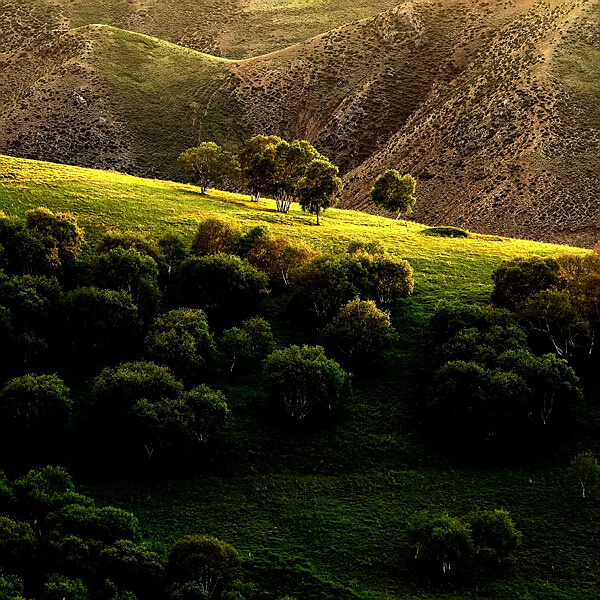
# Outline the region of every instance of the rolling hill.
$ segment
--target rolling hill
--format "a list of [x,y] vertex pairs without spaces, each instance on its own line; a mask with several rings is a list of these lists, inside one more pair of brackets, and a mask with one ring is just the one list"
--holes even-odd
[[443,0],[408,2],[341,2],[298,2],[203,3],[202,12],[194,11],[191,2],[137,2],[122,0],[98,3],[28,0],[24,3],[4,1],[3,26],[12,33],[4,38],[0,60],[0,151],[10,154],[161,177],[177,177],[176,156],[185,148],[205,139],[236,146],[253,133],[269,133],[309,139],[341,167],[347,185],[340,206],[369,210],[368,191],[375,176],[388,167],[419,175],[419,200],[412,218],[430,224],[456,224],[482,232],[590,245],[600,237],[600,215],[597,202],[600,191],[599,102],[600,10],[597,0],[509,0],[501,2]]
[[[165,549],[180,536],[203,531],[233,543],[243,557],[258,557],[265,551],[301,567],[302,579],[322,590],[342,589],[335,597],[351,600],[447,600],[486,599],[579,600],[596,598],[598,586],[600,504],[595,499],[581,500],[577,482],[568,476],[568,457],[579,445],[597,447],[591,423],[588,435],[551,447],[538,458],[500,466],[455,458],[422,442],[410,417],[410,404],[423,399],[429,376],[423,365],[423,327],[441,299],[459,299],[474,303],[487,303],[491,289],[491,271],[504,259],[530,255],[555,256],[566,251],[585,253],[579,249],[473,233],[466,238],[439,237],[421,225],[348,210],[328,209],[320,227],[295,204],[287,216],[276,212],[269,198],[253,204],[246,196],[211,190],[205,198],[195,186],[166,181],[143,179],[123,174],[0,156],[0,204],[7,213],[20,215],[42,204],[55,211],[72,210],[86,229],[87,253],[105,230],[139,231],[153,238],[175,230],[190,240],[200,220],[217,215],[248,229],[256,225],[268,225],[275,234],[309,242],[314,248],[342,250],[350,239],[379,240],[390,254],[408,259],[415,271],[415,294],[395,305],[391,316],[401,338],[390,369],[357,377],[347,413],[333,424],[309,433],[291,432],[264,415],[259,372],[236,381],[228,374],[217,384],[225,390],[233,417],[219,450],[226,473],[195,472],[192,478],[145,478],[140,474],[116,481],[85,470],[85,492],[100,502],[136,511],[144,540]],[[507,509],[525,538],[514,563],[478,585],[430,583],[416,578],[404,536],[406,520],[421,509],[463,515],[483,507]],[[278,331],[283,327],[276,310],[269,315]]]

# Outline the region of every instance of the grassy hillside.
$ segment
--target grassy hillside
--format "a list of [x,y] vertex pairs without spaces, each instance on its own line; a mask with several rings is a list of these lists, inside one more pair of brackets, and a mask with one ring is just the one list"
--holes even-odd
[[499,237],[473,234],[468,238],[446,238],[422,234],[428,227],[414,223],[393,220],[354,211],[331,209],[325,213],[322,226],[316,227],[313,216],[303,213],[295,203],[288,215],[276,213],[274,202],[263,199],[258,203],[250,202],[248,196],[212,191],[206,197],[200,196],[198,187],[166,181],[151,180],[115,173],[0,156],[0,207],[8,213],[23,214],[28,209],[42,205],[52,210],[67,210],[77,214],[92,244],[104,230],[137,230],[155,236],[167,230],[178,231],[191,238],[198,222],[208,216],[222,216],[237,222],[244,227],[266,224],[277,234],[305,241],[322,250],[342,249],[352,239],[379,240],[394,254],[409,259],[415,268],[419,293],[415,296],[430,305],[448,294],[474,299],[484,299],[491,289],[490,273],[502,260],[531,254],[550,256],[566,252],[565,247]]
[[[600,553],[600,503],[580,500],[578,487],[565,470],[573,449],[592,443],[589,439],[568,441],[563,447],[548,448],[540,458],[501,468],[478,461],[453,460],[445,449],[432,450],[415,432],[410,406],[425,393],[429,377],[423,368],[422,341],[424,323],[441,298],[459,298],[474,302],[486,302],[491,288],[490,273],[503,259],[532,254],[550,256],[577,249],[477,234],[466,238],[444,238],[425,234],[427,227],[352,211],[327,210],[319,228],[294,205],[288,215],[277,214],[268,198],[255,205],[244,196],[212,191],[204,198],[194,186],[2,156],[0,160],[0,209],[15,215],[40,205],[74,212],[86,229],[87,241],[93,245],[103,231],[114,229],[141,231],[152,237],[173,230],[191,238],[199,220],[214,215],[240,223],[243,228],[265,223],[277,234],[304,241],[324,250],[343,249],[349,239],[380,240],[392,254],[408,258],[415,271],[415,295],[397,304],[391,317],[401,336],[399,348],[387,373],[357,378],[347,411],[336,421],[308,434],[292,433],[269,419],[262,408],[264,397],[258,375],[248,381],[222,380],[218,386],[224,389],[234,416],[219,448],[227,472],[190,479],[168,480],[88,481],[85,491],[98,500],[131,509],[139,516],[146,538],[165,545],[183,534],[197,532],[214,534],[234,544],[244,558],[268,550],[284,558],[310,562],[306,576],[348,587],[346,598],[447,600],[486,599],[579,600],[598,597]],[[514,567],[502,570],[487,585],[450,587],[418,582],[407,561],[403,535],[407,517],[421,509],[444,510],[456,516],[482,507],[508,509],[525,538]]]

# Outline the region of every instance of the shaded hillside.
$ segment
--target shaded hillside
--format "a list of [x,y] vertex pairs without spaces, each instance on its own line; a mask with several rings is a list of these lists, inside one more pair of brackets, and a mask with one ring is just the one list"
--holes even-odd
[[598,4],[560,1],[537,5],[491,40],[489,52],[484,53],[455,81],[436,90],[385,148],[348,175],[343,206],[366,209],[369,186],[378,173],[392,167],[422,175],[413,219],[431,224],[458,224],[478,231],[591,245],[600,237],[600,148],[599,144],[600,62],[600,9]]
[[149,174],[173,175],[177,171],[176,158],[181,151],[203,139],[241,143],[251,132],[235,97],[231,92],[229,62],[149,37],[103,26],[90,26],[69,32],[39,47],[30,63],[25,49],[5,54],[3,58],[5,76],[0,82],[0,148],[21,156]]

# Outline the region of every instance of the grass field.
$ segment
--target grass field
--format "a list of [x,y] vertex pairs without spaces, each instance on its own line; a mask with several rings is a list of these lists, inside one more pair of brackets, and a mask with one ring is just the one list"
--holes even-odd
[[[160,546],[191,532],[215,534],[236,546],[244,558],[268,550],[284,558],[309,561],[311,576],[353,589],[355,598],[451,600],[481,599],[576,600],[597,598],[600,585],[600,503],[580,499],[577,485],[566,473],[570,455],[590,440],[568,440],[559,447],[546,448],[540,457],[503,467],[485,462],[452,458],[443,448],[433,449],[416,434],[410,406],[426,391],[429,376],[423,366],[422,334],[424,323],[441,298],[459,298],[473,302],[486,302],[491,288],[490,273],[504,259],[532,254],[551,256],[577,249],[476,234],[464,239],[424,235],[425,226],[335,209],[326,212],[320,228],[294,205],[288,215],[277,214],[271,200],[251,203],[246,196],[213,191],[203,198],[195,186],[0,156],[0,208],[7,213],[23,215],[26,210],[42,205],[54,211],[73,211],[85,227],[89,250],[104,230],[137,230],[153,237],[172,230],[191,238],[199,221],[211,215],[229,219],[246,228],[267,223],[274,234],[302,240],[324,250],[341,250],[350,239],[380,240],[392,254],[408,259],[415,270],[415,295],[396,306],[391,317],[402,338],[387,372],[356,378],[352,400],[337,421],[307,434],[292,434],[267,418],[262,405],[265,399],[258,374],[247,380],[219,381],[234,415],[217,449],[226,470],[192,478],[145,480],[143,476],[117,481],[86,478],[85,492],[101,501],[130,509],[139,516],[145,537]],[[407,517],[422,509],[440,510],[458,516],[483,507],[508,509],[525,538],[514,567],[499,571],[486,585],[445,586],[424,584],[415,578],[403,535]]]

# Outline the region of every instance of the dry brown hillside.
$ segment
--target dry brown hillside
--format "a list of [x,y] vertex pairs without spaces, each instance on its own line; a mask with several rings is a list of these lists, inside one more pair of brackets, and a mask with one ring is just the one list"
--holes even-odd
[[[340,166],[347,182],[342,205],[369,210],[368,192],[377,174],[391,167],[419,175],[418,201],[413,218],[430,224],[455,224],[479,231],[591,245],[600,235],[600,144],[600,0],[507,0],[503,1],[421,0],[392,6],[395,2],[310,0],[293,2],[278,0],[202,2],[202,12],[194,13],[192,0],[115,0],[91,3],[80,0],[0,0],[0,21],[8,33],[0,43],[0,152],[163,177],[177,177],[176,156],[185,148],[205,139],[239,146],[252,133],[269,133],[309,139]],[[184,47],[190,31],[199,31],[201,13],[206,40],[188,45],[228,56],[254,56],[242,60],[226,60]],[[131,31],[88,23],[100,21],[169,39],[178,45]],[[275,49],[268,54],[255,56],[258,50]]]
[[536,4],[520,18],[499,31],[464,73],[448,85],[438,87],[384,148],[347,175],[343,206],[366,208],[369,186],[378,173],[389,167],[421,174],[418,202],[412,218],[431,224],[456,224],[478,231],[589,245],[600,239],[600,9],[597,2],[576,2],[563,0]]

